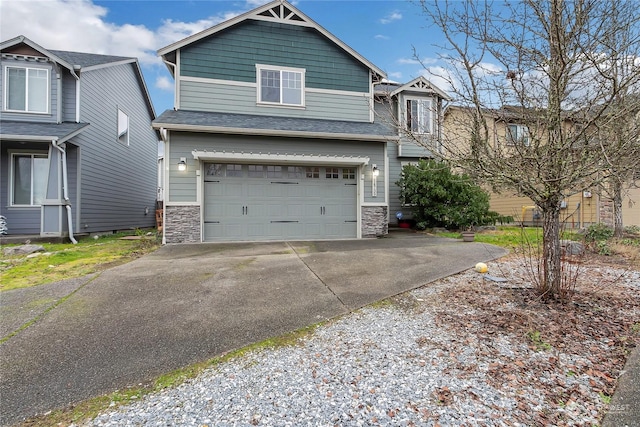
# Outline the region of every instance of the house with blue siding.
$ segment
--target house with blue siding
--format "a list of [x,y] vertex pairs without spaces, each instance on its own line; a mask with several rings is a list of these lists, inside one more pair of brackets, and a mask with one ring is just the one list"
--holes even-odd
[[0,214],[6,218],[8,235],[38,235],[48,237],[69,237],[74,242],[74,235],[154,226],[157,186],[157,147],[159,136],[150,126],[155,114],[138,62],[135,58],[51,50],[44,48],[22,35],[0,43],[0,197]]
[[443,113],[445,102],[450,101],[450,97],[442,90],[424,77],[420,76],[405,84],[385,81],[375,85],[376,102],[374,110],[378,123],[384,123],[395,130],[398,137],[397,143],[389,146],[388,157],[389,181],[388,186],[389,196],[389,215],[391,224],[397,224],[398,217],[408,221],[412,218],[411,207],[404,204],[400,197],[400,188],[396,183],[400,178],[404,166],[418,163],[420,159],[441,158],[442,154]]
[[153,127],[160,132],[164,142],[164,200],[163,237],[165,243],[261,240],[365,238],[387,234],[389,218],[389,150],[399,139],[397,129],[376,121],[374,85],[385,78],[385,73],[288,2],[276,0],[159,50],[159,54],[175,79],[175,106],[153,121]]

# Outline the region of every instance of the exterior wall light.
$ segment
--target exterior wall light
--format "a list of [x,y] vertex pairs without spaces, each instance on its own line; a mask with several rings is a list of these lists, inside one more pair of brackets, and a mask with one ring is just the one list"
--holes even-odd
[[178,163],[178,170],[181,171],[186,171],[187,167],[186,159],[185,157],[181,157],[179,162]]
[[380,176],[379,175],[379,170],[376,164],[373,164],[372,167],[372,173],[374,177]]

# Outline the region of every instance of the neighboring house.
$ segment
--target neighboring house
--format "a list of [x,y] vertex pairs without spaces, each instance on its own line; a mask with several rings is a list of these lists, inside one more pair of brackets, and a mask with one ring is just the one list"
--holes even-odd
[[[589,191],[579,192],[568,197],[562,202],[561,219],[568,228],[580,228],[601,222],[613,226],[613,210],[611,201],[599,196],[596,188]],[[508,107],[498,110],[485,112],[485,117],[491,138],[490,143],[504,147],[508,149],[519,144],[530,145],[530,127],[521,121],[520,116]],[[542,220],[541,212],[529,198],[518,195],[515,190],[505,190],[500,192],[490,192],[490,209],[503,215],[513,217],[515,222],[530,225],[540,225]],[[470,137],[467,125],[470,119],[466,108],[450,105],[445,110],[443,125],[444,143],[455,149],[460,148],[467,144]],[[640,225],[640,215],[638,215],[640,203],[640,190],[636,187],[632,186],[625,194],[623,205],[623,219],[625,225]]]
[[405,84],[390,82],[382,82],[375,87],[376,101],[375,108],[376,120],[394,129],[399,139],[396,144],[391,144],[388,151],[389,177],[389,200],[390,224],[396,224],[398,215],[407,220],[412,216],[411,207],[404,204],[400,199],[400,188],[396,183],[401,177],[403,166],[410,164],[417,164],[419,160],[434,157],[432,150],[440,150],[442,126],[443,102],[450,100],[446,93],[423,77],[419,77]]
[[8,235],[68,236],[73,240],[74,233],[101,232],[154,226],[157,176],[158,135],[150,126],[155,114],[137,60],[133,58],[80,53],[45,49],[24,36],[1,42],[0,85],[0,214],[7,218]]
[[175,78],[175,108],[165,112],[152,123],[164,139],[164,243],[257,240],[362,238],[387,234],[389,212],[389,149],[399,137],[387,126],[374,120],[374,84],[385,77],[385,73],[286,1],[276,0],[164,48],[158,52]]

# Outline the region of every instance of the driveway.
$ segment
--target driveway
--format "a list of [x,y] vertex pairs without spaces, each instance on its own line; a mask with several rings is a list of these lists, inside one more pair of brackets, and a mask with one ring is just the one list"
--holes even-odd
[[[395,232],[381,239],[303,242],[167,245],[152,254],[92,276],[0,294],[0,331],[3,337],[19,330],[0,346],[0,424],[8,425],[30,416],[132,385],[143,383],[169,371],[275,336],[326,320],[472,267],[476,262],[492,260],[505,254],[503,249],[492,246],[405,232]],[[31,325],[19,331],[21,326],[33,321]]]

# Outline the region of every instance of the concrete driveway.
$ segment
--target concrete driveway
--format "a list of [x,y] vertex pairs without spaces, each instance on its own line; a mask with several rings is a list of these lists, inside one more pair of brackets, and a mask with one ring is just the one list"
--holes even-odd
[[[395,232],[383,239],[310,242],[168,245],[147,256],[92,276],[0,294],[0,331],[3,337],[20,330],[0,345],[0,424],[9,425],[30,416],[132,385],[146,382],[163,373],[275,336],[344,314],[368,304],[406,291],[472,267],[477,262],[491,260],[506,254],[502,248],[405,232]],[[22,331],[18,328],[36,319]]]

